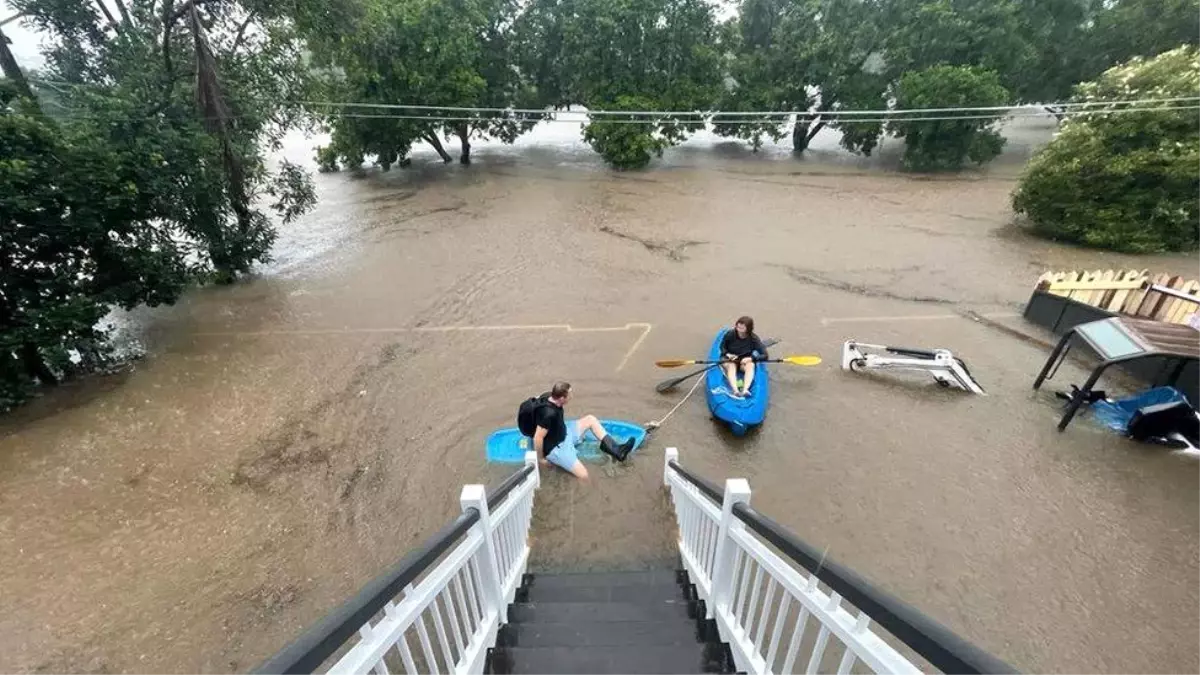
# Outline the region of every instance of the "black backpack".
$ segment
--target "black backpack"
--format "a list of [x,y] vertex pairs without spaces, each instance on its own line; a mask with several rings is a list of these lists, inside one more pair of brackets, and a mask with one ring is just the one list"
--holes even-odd
[[538,397],[531,397],[521,403],[519,407],[517,418],[517,425],[523,436],[532,438],[537,428],[536,421],[536,414],[540,407],[548,403],[550,392],[546,392]]

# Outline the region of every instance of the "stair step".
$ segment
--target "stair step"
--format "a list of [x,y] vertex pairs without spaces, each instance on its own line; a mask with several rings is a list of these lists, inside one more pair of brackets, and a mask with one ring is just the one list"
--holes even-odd
[[673,570],[643,571],[588,573],[564,573],[548,574],[536,573],[531,575],[533,579],[531,587],[544,588],[624,586],[641,585],[677,585],[677,573]]
[[581,647],[502,648],[496,650],[491,663],[492,673],[523,674],[588,673],[643,673],[647,674],[700,673],[722,673],[721,658],[714,658],[716,650],[697,644],[683,646],[646,646],[628,650],[613,649],[609,647]]
[[601,603],[614,602],[659,603],[667,601],[684,599],[683,589],[675,583],[665,584],[601,585],[561,585],[545,587],[535,581],[529,588],[527,600],[534,603],[565,602],[594,602]]
[[599,622],[589,621],[566,623],[510,623],[501,628],[496,646],[519,647],[586,647],[652,645],[656,646],[695,645],[699,642],[694,622],[681,620],[679,621]]
[[632,621],[687,621],[687,604],[682,598],[678,599],[636,603],[624,602],[524,602],[511,604],[508,611],[510,623],[554,623]]

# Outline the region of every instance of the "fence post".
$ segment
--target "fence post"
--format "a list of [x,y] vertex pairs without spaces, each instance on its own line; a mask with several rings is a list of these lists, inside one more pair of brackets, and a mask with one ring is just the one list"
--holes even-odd
[[668,478],[670,469],[669,464],[673,461],[678,461],[679,454],[677,448],[673,447],[667,447],[665,453],[664,467],[663,474],[663,482],[664,486],[669,486],[669,482]]
[[499,624],[507,623],[507,607],[504,601],[503,587],[493,540],[493,528],[487,504],[486,490],[483,485],[463,485],[460,497],[460,505],[464,512],[471,507],[479,511],[479,525],[483,538],[482,548],[483,552],[480,569],[482,589],[490,604],[496,608]]
[[536,452],[531,450],[526,452],[524,456],[524,464],[534,467],[532,475],[534,480],[534,489],[540,488],[540,474],[538,461]]
[[711,601],[708,606],[708,618],[715,618],[718,608],[728,604],[733,580],[733,569],[736,559],[737,546],[730,537],[730,529],[735,525],[735,518],[732,513],[734,505],[738,503],[749,503],[751,495],[750,486],[744,478],[726,479],[723,495],[712,583]]

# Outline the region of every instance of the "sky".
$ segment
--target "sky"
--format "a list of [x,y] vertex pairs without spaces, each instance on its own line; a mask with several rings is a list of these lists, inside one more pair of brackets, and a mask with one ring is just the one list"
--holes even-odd
[[[21,20],[3,25],[2,31],[12,42],[10,48],[19,65],[26,69],[37,68],[45,64],[40,52],[40,45],[41,39],[39,35],[25,26]],[[6,19],[15,13],[5,0],[0,0],[0,21]]]

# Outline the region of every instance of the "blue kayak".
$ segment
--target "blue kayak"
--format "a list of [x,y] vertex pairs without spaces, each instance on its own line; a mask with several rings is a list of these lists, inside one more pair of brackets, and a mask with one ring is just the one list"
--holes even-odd
[[[532,450],[532,440],[522,435],[517,427],[498,429],[488,437],[486,443],[487,462],[504,463],[522,463],[526,452]],[[635,452],[643,444],[646,434],[645,429],[637,424],[620,420],[602,419],[601,424],[619,443],[632,436],[635,440],[633,448]],[[599,443],[590,431],[586,431],[577,448],[577,456],[581,461],[598,460],[604,456],[599,447]],[[567,419],[566,424],[573,424],[576,419]]]
[[[760,424],[764,421],[769,401],[769,377],[766,363],[757,363],[754,379],[748,396],[743,398],[732,396],[721,367],[714,367],[706,373],[706,398],[709,409],[712,415],[728,425],[735,436],[742,436],[752,427]],[[722,339],[728,328],[723,328],[717,333],[709,353],[709,360],[717,360],[721,358],[721,345]]]

